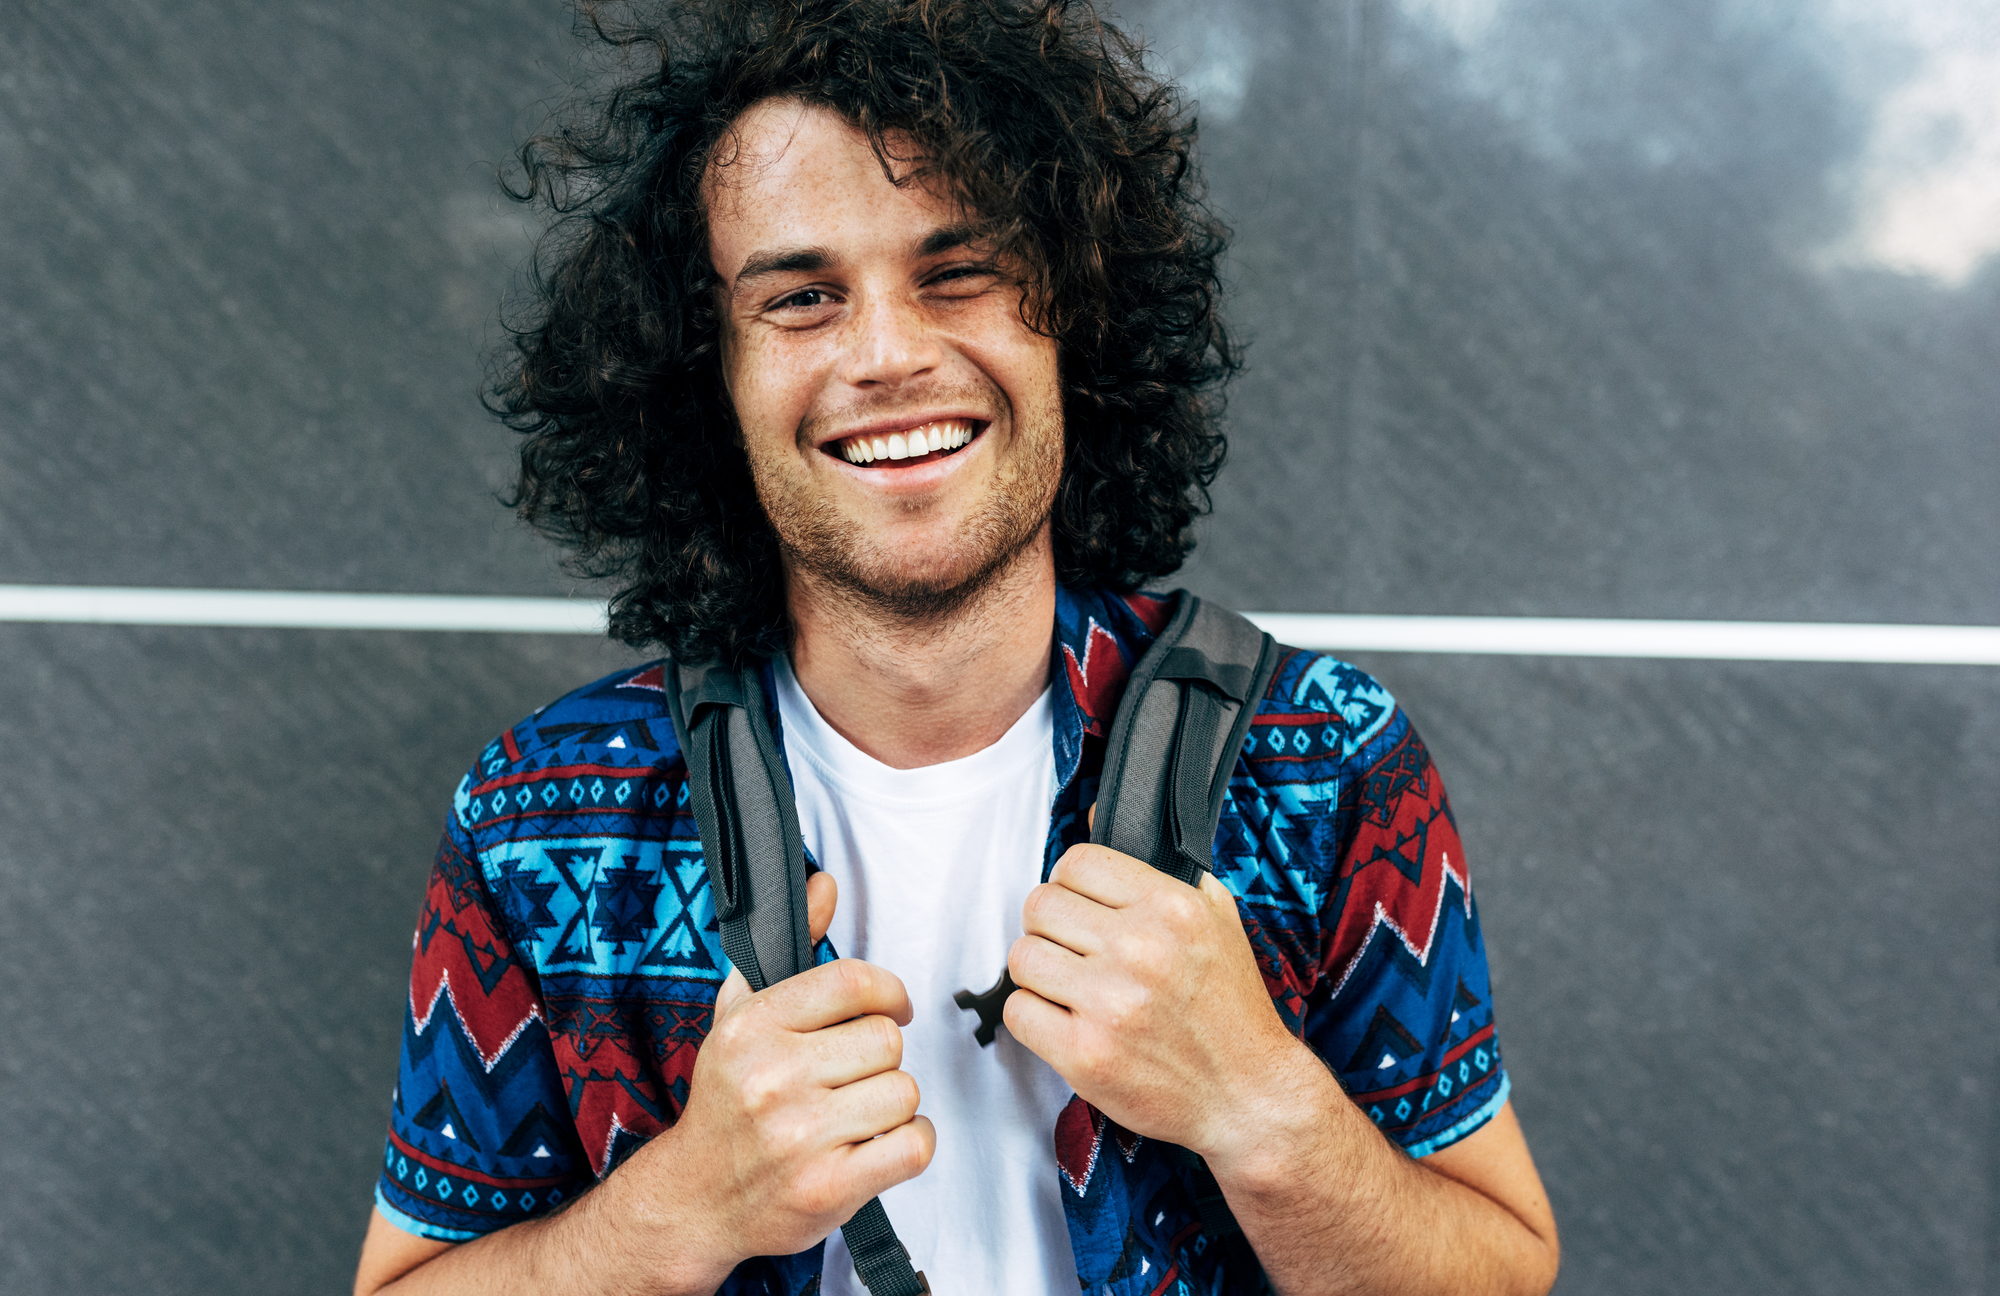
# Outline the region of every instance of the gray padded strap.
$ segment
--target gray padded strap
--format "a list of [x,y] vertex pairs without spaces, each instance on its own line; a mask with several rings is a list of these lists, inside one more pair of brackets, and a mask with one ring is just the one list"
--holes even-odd
[[[1277,666],[1275,641],[1243,617],[1184,593],[1168,623],[1136,665],[1108,738],[1091,841],[1140,859],[1192,886],[1213,867],[1212,850],[1222,802],[1256,708]],[[1198,1154],[1175,1148],[1192,1177],[1197,1210],[1204,1234],[1217,1241],[1241,1232],[1213,1176]]]
[[1276,646],[1271,637],[1240,616],[1184,592],[1167,624],[1136,665],[1110,732],[1091,841],[1147,861],[1190,885],[1211,868],[1212,843],[1229,777],[1260,698],[1277,664]]
[[[813,960],[806,906],[803,845],[792,787],[769,726],[760,669],[755,663],[733,671],[716,664],[669,668],[669,707],[687,767],[691,803],[703,845],[724,952],[754,992],[810,968]],[[842,1230],[858,1273],[872,1296],[929,1296],[927,1281],[913,1268],[878,1199],[869,1199]]]
[[791,786],[765,719],[765,702],[759,669],[753,665],[732,673],[716,666],[678,668],[679,689],[670,696],[683,738],[692,806],[702,838],[725,952],[756,991],[812,966],[805,905],[803,848]]

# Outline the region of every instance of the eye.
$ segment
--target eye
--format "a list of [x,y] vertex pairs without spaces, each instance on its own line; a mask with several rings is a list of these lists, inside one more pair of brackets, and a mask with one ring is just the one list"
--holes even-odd
[[816,288],[808,288],[801,290],[779,300],[773,304],[773,309],[793,309],[798,308],[809,309],[825,304],[829,295],[823,290]]
[[949,266],[930,277],[929,286],[957,292],[975,291],[984,287],[991,281],[995,273],[994,267],[989,264],[975,263]]

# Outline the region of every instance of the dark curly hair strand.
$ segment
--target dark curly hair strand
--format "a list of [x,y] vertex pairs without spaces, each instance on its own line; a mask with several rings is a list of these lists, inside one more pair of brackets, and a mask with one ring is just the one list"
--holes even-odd
[[785,636],[779,544],[759,505],[720,377],[715,275],[707,253],[702,184],[718,141],[745,110],[766,98],[792,98],[833,110],[866,134],[884,164],[916,162],[900,178],[938,183],[1030,269],[1029,322],[1057,340],[1067,432],[1066,459],[1051,522],[1059,580],[1128,590],[1179,568],[1225,452],[1218,388],[1241,364],[1217,309],[1224,229],[1206,208],[1191,161],[1196,126],[1168,84],[1145,69],[1142,48],[1081,3],[1062,0],[766,0],[762,3],[681,3],[662,14],[612,21],[603,7],[585,4],[587,25],[638,69],[562,127],[532,138],[519,153],[526,177],[512,197],[545,203],[559,218],[537,253],[532,317],[513,327],[514,351],[493,386],[490,406],[525,437],[512,505],[537,528],[571,548],[577,571],[626,581],[612,601],[611,635],[636,646],[658,642],[685,660],[778,652]]

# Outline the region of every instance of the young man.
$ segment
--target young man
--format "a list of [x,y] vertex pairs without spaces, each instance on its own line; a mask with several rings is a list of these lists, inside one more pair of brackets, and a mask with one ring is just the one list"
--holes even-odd
[[[753,995],[724,957],[659,664],[592,684],[502,734],[461,785],[419,923],[399,1088],[356,1292],[858,1292],[838,1228],[875,1195],[937,1292],[1541,1292],[1556,1271],[1555,1227],[1507,1097],[1467,875],[1437,772],[1386,692],[1339,661],[1286,649],[1231,778],[1209,875],[1194,888],[1086,840],[1106,732],[1128,672],[1173,605],[1136,587],[1176,568],[1222,444],[1206,394],[1235,364],[1214,308],[1219,235],[1188,186],[1189,126],[1121,39],[1076,5],[832,0],[696,14],[620,35],[659,58],[597,121],[529,150],[530,176],[581,216],[498,398],[526,436],[521,505],[598,569],[626,575],[613,630],[691,661],[760,659],[812,866],[807,896],[820,965]],[[996,1045],[981,1050],[951,992],[990,985],[1004,964],[1016,982]]]

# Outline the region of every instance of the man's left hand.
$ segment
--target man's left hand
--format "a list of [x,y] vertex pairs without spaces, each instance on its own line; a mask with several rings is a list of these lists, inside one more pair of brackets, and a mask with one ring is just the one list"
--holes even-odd
[[1270,1100],[1296,1090],[1299,1062],[1311,1057],[1280,1021],[1259,971],[1233,895],[1210,874],[1193,888],[1127,855],[1085,843],[1066,851],[1048,881],[1031,892],[1023,908],[1023,935],[1010,950],[1009,969],[1019,989],[1004,1005],[1004,1023],[1019,1042],[1049,1063],[1087,1101],[1135,1133],[1175,1143],[1207,1156],[1228,1152],[1239,1138],[1269,1133],[1252,1113],[1268,1118]]

